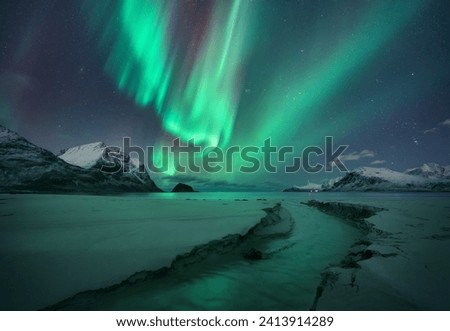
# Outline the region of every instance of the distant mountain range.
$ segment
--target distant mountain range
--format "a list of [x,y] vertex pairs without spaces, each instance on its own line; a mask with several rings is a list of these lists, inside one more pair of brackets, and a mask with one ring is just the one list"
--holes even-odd
[[308,181],[308,184],[303,186],[297,186],[295,185],[289,188],[282,190],[285,192],[305,192],[318,191],[323,189],[322,184],[320,184],[312,183]]
[[[0,192],[71,192],[106,193],[129,192],[161,192],[144,168],[137,160],[125,154],[116,147],[109,147],[99,142],[73,147],[63,151],[61,155],[57,156],[50,152],[31,143],[13,131],[0,126]],[[450,166],[444,166],[434,163],[427,163],[419,167],[400,172],[384,168],[361,167],[349,172],[342,177],[334,178],[321,184],[309,183],[304,186],[294,186],[283,191],[289,192],[320,191],[450,191]]]
[[283,190],[287,192],[322,191],[450,191],[450,166],[441,166],[435,163],[428,163],[416,168],[409,169],[404,172],[399,172],[384,168],[361,167],[347,173],[345,176],[332,179],[321,184],[317,184],[309,183],[305,186],[296,186]]
[[[52,153],[31,143],[16,133],[0,125],[0,192],[73,192],[105,193],[128,192],[152,192],[161,191],[156,185],[145,170],[127,155],[124,155],[118,148],[111,148],[102,143],[96,143],[70,148],[58,157]],[[109,172],[100,170],[103,166]],[[124,168],[127,171],[116,171]]]
[[414,175],[418,175],[426,178],[435,179],[445,179],[449,180],[450,178],[450,166],[442,166],[438,164],[434,163],[426,163],[420,167],[409,169],[404,172],[407,174]]

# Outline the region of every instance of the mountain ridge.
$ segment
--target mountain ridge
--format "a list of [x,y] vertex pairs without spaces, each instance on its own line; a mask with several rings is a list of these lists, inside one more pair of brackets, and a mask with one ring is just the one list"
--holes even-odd
[[0,161],[0,192],[9,193],[30,193],[34,192],[49,193],[99,193],[140,192],[157,192],[161,191],[146,172],[133,171],[129,172],[119,171],[108,173],[95,166],[84,168],[67,162],[45,149],[33,144],[15,132],[0,125],[0,153],[2,157]]
[[408,169],[404,172],[399,172],[386,168],[360,167],[346,173],[344,176],[328,180],[321,184],[319,189],[309,190],[299,190],[312,185],[301,186],[296,190],[292,188],[283,190],[287,192],[306,191],[341,191],[345,192],[356,191],[415,191],[441,191],[450,192],[450,166],[443,166],[433,163],[426,163],[420,167]]

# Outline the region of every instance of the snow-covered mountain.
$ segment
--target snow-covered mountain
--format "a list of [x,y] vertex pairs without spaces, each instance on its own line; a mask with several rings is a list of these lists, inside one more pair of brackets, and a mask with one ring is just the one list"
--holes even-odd
[[102,142],[95,142],[97,143],[92,143],[74,147],[68,149],[62,154],[57,156],[66,162],[70,164],[75,165],[87,169],[94,167],[101,159],[104,152],[107,146]]
[[64,153],[58,156],[67,163],[81,167],[85,169],[103,169],[105,171],[113,172],[119,170],[129,173],[142,178],[144,180],[148,176],[144,169],[144,166],[140,164],[138,159],[131,158],[129,155],[125,155],[120,149],[120,147],[108,146],[102,142],[92,143],[78,146],[67,149]]
[[318,191],[322,190],[322,186],[323,185],[319,184],[312,183],[308,181],[308,182],[306,185],[302,186],[295,186],[295,185],[290,188],[284,189],[283,192],[305,192]]
[[[88,162],[85,163],[86,168],[71,164],[56,156],[52,153],[31,143],[16,133],[0,126],[0,192],[89,192],[102,193],[125,192],[141,192],[160,191],[146,172],[135,171],[139,169],[129,161],[129,157],[117,158],[121,164],[125,162],[125,166],[133,167],[133,171],[125,172],[121,171],[106,173],[98,168],[102,165],[98,163],[88,167]],[[87,161],[93,159],[92,155],[84,156],[80,153],[80,159]]]
[[323,182],[321,185],[309,183],[304,186],[294,186],[283,191],[288,192],[302,192],[315,190],[322,191],[446,191],[450,191],[450,178],[449,174],[450,166],[443,166],[433,163],[428,163],[420,167],[407,170],[404,172],[399,172],[384,168],[361,167],[349,172],[344,176],[331,179]]
[[437,179],[450,179],[450,166],[442,166],[438,164],[434,163],[427,163],[425,164],[424,164],[420,167],[409,169],[408,169],[404,172],[407,174],[414,175],[418,175],[426,178]]
[[339,177],[338,177],[326,180],[322,182],[321,186],[321,190],[327,190],[331,188],[336,182],[340,181],[343,177],[341,176]]
[[384,168],[361,167],[349,172],[343,177],[332,185],[328,190],[337,191],[450,191],[450,180],[446,179],[438,179],[430,177],[425,177],[419,174],[403,173]]

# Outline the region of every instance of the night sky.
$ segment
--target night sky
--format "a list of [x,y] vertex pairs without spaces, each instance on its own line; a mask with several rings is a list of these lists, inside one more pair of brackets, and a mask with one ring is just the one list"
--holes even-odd
[[[0,124],[18,132],[32,142],[57,153],[64,148],[97,141],[121,146],[122,137],[129,136],[136,145],[163,145],[176,136],[185,141],[194,137],[199,144],[224,147],[253,145],[260,146],[269,136],[275,145],[293,145],[300,150],[310,144],[323,146],[324,136],[333,136],[336,144],[350,145],[344,158],[348,167],[381,166],[400,171],[429,162],[450,165],[450,2],[418,0],[398,1],[244,1],[98,1],[90,0],[42,1],[16,0],[0,2]],[[253,175],[232,174],[200,175],[193,183],[222,185],[223,189],[279,189],[293,184],[304,185],[308,179],[317,183],[333,174],[267,174],[263,171]],[[153,175],[158,183],[167,175]]]

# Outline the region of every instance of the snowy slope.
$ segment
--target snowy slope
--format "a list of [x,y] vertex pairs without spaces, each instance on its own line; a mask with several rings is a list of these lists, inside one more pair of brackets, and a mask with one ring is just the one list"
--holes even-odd
[[321,186],[322,188],[322,190],[327,190],[331,188],[336,182],[340,181],[343,177],[341,176],[339,177],[338,177],[330,179],[323,181]]
[[16,133],[0,126],[0,155],[2,155],[0,162],[0,192],[93,192],[98,193],[121,192],[138,192],[161,191],[146,173],[127,173],[119,172],[112,174],[105,173],[96,168],[86,169],[67,163],[50,152],[31,143]]
[[102,142],[95,142],[97,143],[92,143],[74,147],[68,149],[61,155],[58,157],[70,164],[78,166],[87,169],[94,167],[101,159],[105,149],[106,145]]
[[442,166],[438,164],[434,163],[427,163],[425,164],[424,164],[420,167],[409,169],[408,168],[405,172],[406,174],[422,176],[422,177],[436,179],[450,179],[450,166]]
[[380,180],[384,180],[394,184],[399,185],[417,184],[419,185],[428,182],[422,178],[415,176],[394,171],[387,168],[378,168],[366,167],[362,167],[354,170],[353,172],[363,177],[379,178]]
[[70,164],[81,167],[85,169],[96,169],[118,174],[120,173],[125,177],[133,178],[133,179],[145,184],[149,179],[149,175],[146,171],[143,165],[140,164],[138,158],[132,158],[121,151],[119,147],[112,146],[108,146],[102,142],[97,142],[69,148],[58,157]]
[[438,179],[430,177],[426,177],[409,173],[403,173],[384,168],[361,167],[348,173],[342,178],[334,183],[329,189],[335,191],[446,191],[450,190],[450,181],[445,179]]
[[21,138],[16,132],[9,130],[6,128],[0,125],[0,143],[2,144],[10,142],[15,141]]

